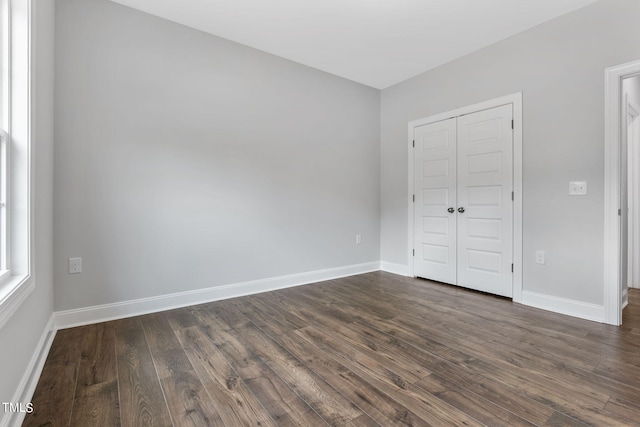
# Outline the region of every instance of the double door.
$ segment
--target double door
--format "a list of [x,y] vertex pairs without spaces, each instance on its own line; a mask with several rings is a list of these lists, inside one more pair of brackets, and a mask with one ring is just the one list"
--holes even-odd
[[509,297],[513,294],[513,110],[510,104],[420,126],[414,128],[414,184],[415,192],[414,215],[414,276],[425,278]]

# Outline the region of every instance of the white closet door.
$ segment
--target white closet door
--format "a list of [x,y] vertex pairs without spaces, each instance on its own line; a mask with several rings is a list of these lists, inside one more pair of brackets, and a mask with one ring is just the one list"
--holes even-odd
[[414,275],[452,284],[456,284],[456,202],[456,118],[414,128],[414,139],[415,143],[414,156],[415,201],[414,208]]
[[457,285],[512,298],[513,208],[512,196],[513,168],[513,154],[512,105],[507,105],[462,116],[457,119],[457,199],[458,203],[457,258]]

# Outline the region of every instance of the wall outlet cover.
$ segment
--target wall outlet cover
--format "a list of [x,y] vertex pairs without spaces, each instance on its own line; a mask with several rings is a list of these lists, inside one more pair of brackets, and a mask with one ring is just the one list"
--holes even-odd
[[573,181],[569,183],[569,194],[572,195],[586,195],[587,193],[587,182],[585,181]]
[[69,274],[77,274],[82,272],[82,258],[69,258],[68,270]]

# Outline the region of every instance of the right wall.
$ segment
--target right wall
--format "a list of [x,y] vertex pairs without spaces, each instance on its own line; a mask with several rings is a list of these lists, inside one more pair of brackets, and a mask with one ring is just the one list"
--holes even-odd
[[[435,69],[383,90],[381,98],[381,260],[399,271],[408,270],[407,213],[408,189],[408,122],[516,92],[523,92],[523,291],[547,297],[551,300],[603,307],[604,183],[604,70],[608,67],[640,59],[640,0],[603,0],[563,16]],[[569,181],[588,181],[588,195],[579,197],[568,195]],[[546,250],[546,265],[535,264],[535,250]]]

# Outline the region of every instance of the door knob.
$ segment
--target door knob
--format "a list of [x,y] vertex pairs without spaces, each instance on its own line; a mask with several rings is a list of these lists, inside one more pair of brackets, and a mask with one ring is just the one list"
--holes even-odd
[[459,209],[458,207],[458,212],[460,213],[464,213],[465,211],[464,207],[460,207]]
[[449,209],[448,207],[448,212],[451,213],[452,213],[456,210],[452,207],[450,207]]

